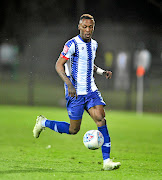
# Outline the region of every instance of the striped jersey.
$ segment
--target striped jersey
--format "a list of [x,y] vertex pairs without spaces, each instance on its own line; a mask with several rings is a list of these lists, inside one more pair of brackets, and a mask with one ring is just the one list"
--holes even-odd
[[[96,41],[92,39],[91,40],[91,41],[87,43],[83,41],[79,34],[77,36],[73,38],[66,42],[60,56],[66,59],[67,61],[65,64],[65,72],[74,86],[78,95],[85,95],[89,93],[89,92],[93,92],[97,90],[98,89],[94,81],[93,73],[94,67],[94,60],[96,56],[96,52],[98,45]],[[65,84],[65,93],[67,93],[67,87]]]

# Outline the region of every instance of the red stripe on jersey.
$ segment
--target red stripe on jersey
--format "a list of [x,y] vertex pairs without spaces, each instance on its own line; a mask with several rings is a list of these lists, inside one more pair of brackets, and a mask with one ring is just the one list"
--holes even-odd
[[61,57],[67,60],[70,59],[64,56],[65,55],[60,54],[60,58]]

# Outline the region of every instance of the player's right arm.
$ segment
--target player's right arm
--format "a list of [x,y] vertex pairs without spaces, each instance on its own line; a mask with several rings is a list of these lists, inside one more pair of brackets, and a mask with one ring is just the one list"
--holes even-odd
[[68,95],[72,97],[77,97],[76,91],[73,85],[67,76],[65,72],[64,64],[68,61],[66,59],[60,56],[57,61],[55,67],[56,70],[59,75],[63,81],[67,84],[68,88]]

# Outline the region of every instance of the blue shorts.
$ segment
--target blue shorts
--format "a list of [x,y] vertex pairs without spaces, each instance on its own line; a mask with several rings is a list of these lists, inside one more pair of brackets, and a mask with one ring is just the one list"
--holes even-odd
[[70,119],[75,120],[83,119],[82,118],[82,114],[83,116],[84,109],[87,110],[97,105],[101,105],[105,106],[107,104],[103,101],[103,97],[102,99],[100,92],[97,90],[98,91],[88,93],[87,95],[78,95],[77,100],[76,97],[74,97],[66,96],[66,101],[67,101],[66,105],[68,113]]

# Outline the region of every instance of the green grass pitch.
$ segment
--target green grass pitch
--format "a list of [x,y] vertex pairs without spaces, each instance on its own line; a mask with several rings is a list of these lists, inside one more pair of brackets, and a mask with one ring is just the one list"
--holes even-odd
[[[86,149],[83,144],[82,139],[85,132],[92,129],[96,129],[96,125],[86,112],[84,113],[83,120],[80,132],[76,135],[59,134],[47,128],[38,139],[33,138],[32,132],[35,122],[36,116],[42,114],[50,119],[69,121],[66,110],[67,109],[51,107],[37,107],[15,106],[4,106],[0,105],[0,112],[0,179],[9,180],[33,180],[37,179],[42,180],[54,179],[59,180],[122,180],[158,180],[162,179],[162,121],[161,114],[157,114],[145,113],[141,116],[137,115],[133,112],[106,111],[106,118],[112,143],[111,154],[111,158],[114,158],[114,161],[120,161],[122,165],[121,165],[120,169],[112,171],[101,171],[102,165],[102,155],[100,149],[95,151]],[[48,148],[50,144],[51,148]]]

